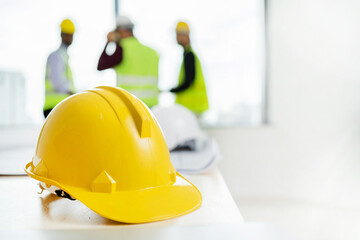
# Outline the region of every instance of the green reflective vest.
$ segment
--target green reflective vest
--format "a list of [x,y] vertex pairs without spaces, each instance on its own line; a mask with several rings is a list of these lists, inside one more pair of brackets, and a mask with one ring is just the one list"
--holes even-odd
[[[47,63],[46,69],[45,86],[45,103],[43,109],[44,110],[48,110],[52,109],[60,102],[66,98],[70,96],[70,94],[60,93],[57,92],[50,78],[50,73],[51,69]],[[67,54],[60,52],[61,57],[65,64],[65,68],[63,73],[66,80],[70,82],[71,89],[74,93],[75,92],[72,73],[69,65],[68,60],[69,58]]]
[[[183,91],[176,94],[176,103],[180,104],[186,107],[195,113],[199,114],[209,109],[207,96],[205,83],[202,71],[200,62],[198,58],[190,47],[190,51],[194,54],[195,60],[195,77],[194,81],[189,88]],[[185,79],[185,72],[184,61],[181,66],[179,77],[179,86]]]
[[123,59],[121,63],[114,67],[117,75],[117,86],[123,88],[133,94],[150,107],[158,104],[158,67],[159,57],[156,51],[142,44],[134,37],[130,37],[121,40],[120,44],[123,49]]

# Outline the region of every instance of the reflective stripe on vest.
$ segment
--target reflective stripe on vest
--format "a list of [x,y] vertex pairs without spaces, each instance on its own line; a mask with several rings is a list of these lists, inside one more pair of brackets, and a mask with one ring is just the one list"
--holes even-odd
[[158,101],[158,97],[157,99],[158,93],[158,89],[133,89],[128,91],[135,96],[143,101],[146,105],[151,106],[157,105]]
[[[148,77],[140,76],[142,77],[130,76],[118,76],[117,79],[117,86],[127,90],[128,91],[144,102],[144,103],[150,107],[154,106],[158,104],[158,95],[159,93],[157,85],[157,78],[153,77]],[[155,83],[153,84],[150,83]]]
[[159,57],[156,51],[142,44],[134,37],[122,39],[120,43],[123,49],[123,59],[121,63],[114,68],[117,75],[117,85],[132,93],[150,107],[156,105],[158,102],[158,67]]
[[[190,47],[190,51],[194,54],[195,62],[195,77],[194,81],[189,88],[183,91],[176,94],[176,103],[180,104],[186,107],[196,113],[201,113],[209,109],[206,88],[205,83],[200,62],[198,58]],[[179,77],[179,85],[185,80],[185,74],[184,61],[181,66]]]
[[157,87],[158,80],[157,77],[149,76],[131,76],[119,75],[121,76],[117,76],[117,85],[122,85],[126,86],[126,85],[130,86],[139,87],[148,85]]

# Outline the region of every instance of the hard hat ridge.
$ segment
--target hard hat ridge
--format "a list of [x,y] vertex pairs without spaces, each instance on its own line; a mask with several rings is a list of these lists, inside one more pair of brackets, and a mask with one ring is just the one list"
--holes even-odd
[[119,91],[112,87],[103,86],[95,88],[97,89],[107,90],[106,91],[88,90],[88,91],[98,94],[104,98],[109,104],[115,112],[117,117],[121,116],[121,110],[115,106],[113,106],[114,101],[108,101],[107,98],[110,95],[107,93],[111,93],[118,97],[126,106],[129,110],[134,120],[136,126],[138,130],[139,135],[141,138],[146,137],[151,137],[150,123],[150,119],[146,113],[146,109],[145,109],[143,104],[136,97],[125,91]]

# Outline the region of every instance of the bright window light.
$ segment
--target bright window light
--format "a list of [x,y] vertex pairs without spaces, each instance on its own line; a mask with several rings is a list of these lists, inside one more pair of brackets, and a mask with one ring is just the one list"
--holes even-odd
[[[161,0],[120,0],[119,12],[130,17],[135,22],[135,34],[141,42],[155,49],[160,55],[159,81],[161,90],[167,90],[177,85],[179,70],[182,59],[182,48],[177,45],[174,31],[177,21],[184,20],[190,24],[192,45],[201,62],[207,86],[210,108],[203,117],[203,124],[208,126],[251,125],[261,124],[264,101],[263,95],[265,74],[264,2],[260,0],[237,0],[211,1],[200,0],[196,1],[184,0],[180,2]],[[79,0],[75,1],[67,0],[35,0],[31,1],[21,0],[1,0],[0,5],[0,71],[20,74],[24,77],[26,100],[26,112],[32,120],[39,123],[43,121],[42,108],[44,97],[44,81],[46,57],[60,46],[60,34],[59,25],[62,19],[69,18],[74,21],[76,28],[73,45],[69,48],[70,62],[77,91],[100,85],[115,85],[115,72],[110,70],[100,72],[96,70],[98,60],[105,44],[107,33],[114,29],[115,17],[114,0],[91,1]],[[172,94],[164,94],[166,100]]]
[[135,34],[141,42],[152,47],[160,53],[160,73],[159,77],[160,87],[164,90],[169,89],[177,84],[179,70],[182,59],[182,48],[176,44],[175,27],[178,20],[186,20],[190,26],[192,47],[199,57],[201,62],[207,86],[209,101],[211,109],[204,115],[203,124],[212,126],[235,125],[253,125],[260,124],[262,120],[263,92],[265,71],[265,53],[264,2],[260,0],[229,0],[217,1],[199,0],[195,1],[189,0],[178,1],[156,0],[149,1],[145,0],[120,0],[120,14],[128,16],[135,22]]
[[0,71],[7,72],[18,72],[24,76],[26,84],[26,110],[31,119],[35,122],[43,122],[42,108],[44,100],[44,83],[46,59],[50,53],[58,48],[61,42],[59,25],[64,18],[69,18],[73,20],[77,29],[74,37],[74,41],[69,49],[70,63],[74,78],[75,86],[78,91],[98,85],[115,85],[115,75],[112,71],[98,72],[96,69],[99,57],[105,45],[107,32],[114,28],[115,19],[114,0],[101,0],[94,1],[78,0],[74,1],[70,0],[34,0],[30,1],[24,0],[2,0],[0,3],[0,28],[1,32],[0,43]]

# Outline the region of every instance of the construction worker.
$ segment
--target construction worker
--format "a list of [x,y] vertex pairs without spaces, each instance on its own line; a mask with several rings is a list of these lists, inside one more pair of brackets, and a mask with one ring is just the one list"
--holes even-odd
[[55,51],[50,54],[47,59],[46,69],[45,86],[45,103],[43,109],[44,114],[45,118],[57,104],[75,92],[72,74],[69,64],[69,57],[67,51],[68,47],[72,44],[73,40],[73,35],[75,31],[75,27],[72,21],[68,19],[64,19],[60,25],[61,31],[61,44],[59,48]]
[[[108,41],[100,58],[98,64],[98,71],[111,68],[115,70],[117,77],[117,86],[126,90],[133,94],[150,107],[157,105],[159,92],[158,87],[158,67],[159,57],[156,51],[140,43],[133,33],[134,24],[128,17],[122,16],[118,16],[116,23],[116,29],[113,31],[108,33],[107,38]],[[115,42],[116,46],[115,52],[111,55],[107,55],[106,50],[107,47],[110,42]]]
[[180,104],[186,107],[192,111],[198,116],[203,112],[208,109],[208,102],[204,78],[202,72],[201,66],[198,58],[191,48],[189,35],[190,31],[188,24],[184,22],[179,22],[176,27],[177,40],[178,44],[182,46],[184,50],[183,56],[183,60],[180,71],[179,78],[179,85],[169,91],[176,94],[176,103]]

